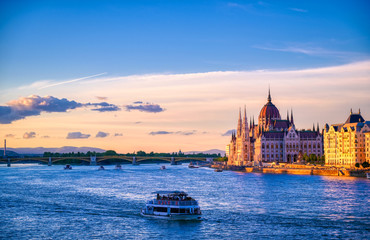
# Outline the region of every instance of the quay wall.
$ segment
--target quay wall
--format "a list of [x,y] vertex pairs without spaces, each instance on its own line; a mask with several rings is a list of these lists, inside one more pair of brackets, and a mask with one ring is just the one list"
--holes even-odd
[[275,168],[253,167],[245,167],[245,172],[250,173],[252,172],[257,173],[283,174],[288,174],[309,175],[334,176],[360,177],[366,177],[366,171],[362,170],[344,170],[338,169],[308,168]]

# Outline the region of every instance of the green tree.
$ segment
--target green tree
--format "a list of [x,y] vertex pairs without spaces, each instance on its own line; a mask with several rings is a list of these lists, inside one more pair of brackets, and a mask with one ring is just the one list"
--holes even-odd
[[118,154],[113,150],[108,150],[103,154],[106,156],[115,156]]
[[355,165],[356,168],[359,168],[360,166],[359,162],[358,164],[357,162]]
[[369,163],[365,161],[365,162],[362,163],[362,165],[364,168],[368,168],[370,165]]

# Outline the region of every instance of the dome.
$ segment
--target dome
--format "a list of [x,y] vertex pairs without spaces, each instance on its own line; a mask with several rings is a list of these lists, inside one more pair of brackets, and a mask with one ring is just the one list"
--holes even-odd
[[263,125],[267,123],[269,118],[272,120],[280,120],[281,118],[279,111],[275,105],[271,102],[271,98],[270,91],[269,89],[268,101],[263,107],[260,112],[259,119],[259,123]]

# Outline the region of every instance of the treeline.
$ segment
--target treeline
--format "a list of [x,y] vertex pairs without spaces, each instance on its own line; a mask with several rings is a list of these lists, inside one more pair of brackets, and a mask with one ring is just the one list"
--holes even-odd
[[202,153],[192,154],[185,154],[181,152],[167,153],[157,153],[153,152],[147,153],[145,151],[141,151],[141,150],[137,152],[124,154],[119,154],[117,153],[113,150],[109,150],[107,151],[102,153],[98,153],[94,151],[92,152],[89,151],[85,153],[81,152],[60,153],[44,152],[43,157],[83,157],[98,156],[96,157],[103,156],[137,156],[158,157],[205,157],[214,158],[221,157],[221,155],[219,154],[206,154]]

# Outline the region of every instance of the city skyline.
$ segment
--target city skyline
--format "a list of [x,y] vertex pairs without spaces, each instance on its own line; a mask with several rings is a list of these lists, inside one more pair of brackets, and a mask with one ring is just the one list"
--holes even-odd
[[115,150],[121,153],[143,150],[149,152],[200,151],[212,149],[223,149],[230,137],[228,133],[235,128],[239,107],[246,105],[248,117],[258,117],[261,106],[265,103],[269,85],[274,103],[283,116],[293,109],[297,129],[310,129],[313,123],[323,127],[325,123],[331,124],[343,122],[347,118],[351,107],[355,113],[360,108],[364,118],[368,119],[370,111],[370,79],[369,16],[365,13],[370,5],[365,1],[343,1],[332,10],[330,1],[303,3],[285,1],[278,5],[273,3],[257,1],[239,2],[218,1],[210,2],[177,2],[157,1],[109,2],[92,1],[87,4],[79,1],[27,2],[21,1],[17,3],[1,3],[3,14],[0,29],[0,86],[0,136],[7,139],[8,147],[41,147],[84,146]]

